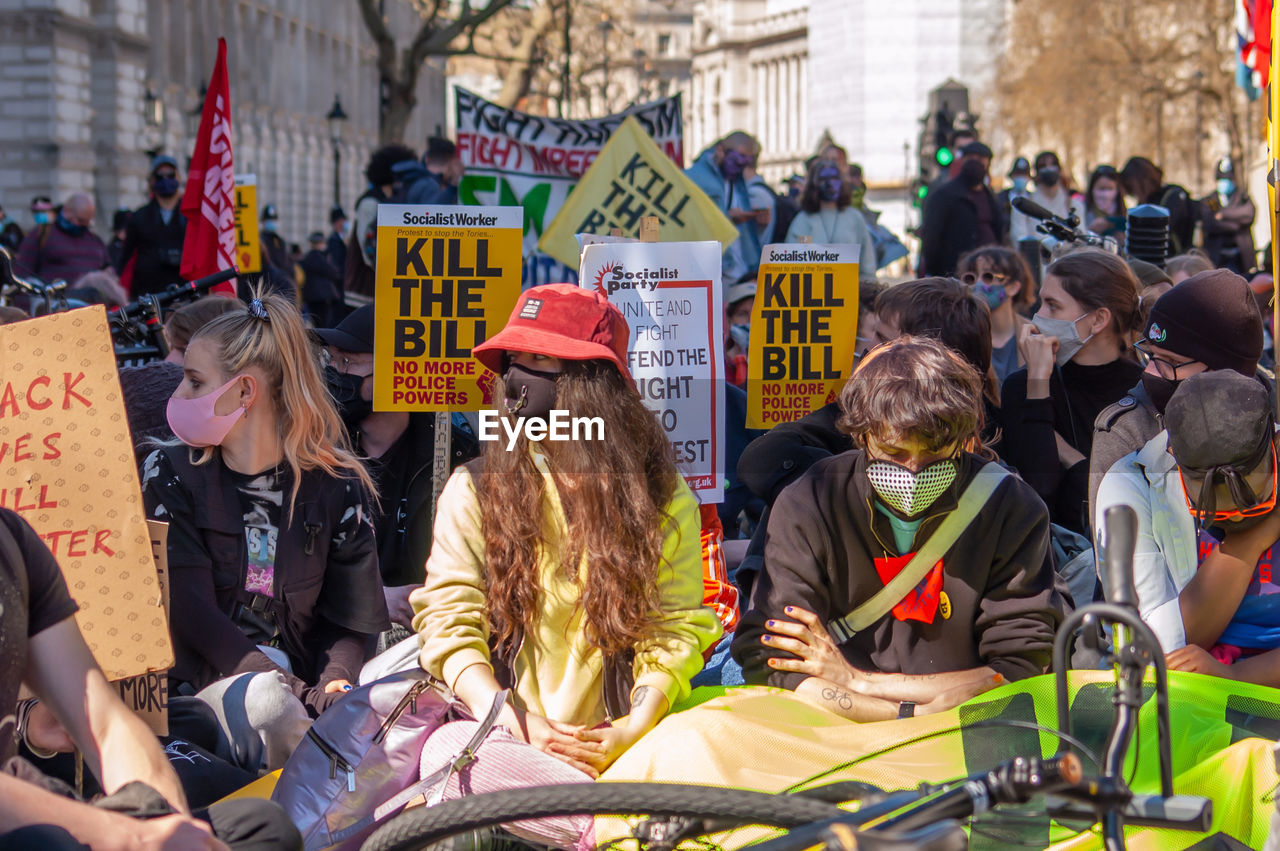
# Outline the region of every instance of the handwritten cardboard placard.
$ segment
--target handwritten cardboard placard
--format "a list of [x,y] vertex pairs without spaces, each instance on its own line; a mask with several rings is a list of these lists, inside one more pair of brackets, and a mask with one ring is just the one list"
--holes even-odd
[[518,207],[475,207],[382,204],[378,207],[375,319],[374,411],[474,411],[486,406],[493,377],[471,354],[473,348],[503,328],[519,295],[521,283],[522,210]]
[[78,605],[77,623],[109,681],[169,668],[174,658],[143,509],[142,499],[105,310],[97,306],[0,326],[0,506],[19,512],[49,546],[66,579],[71,595]]
[[[157,736],[168,736],[167,672],[161,671],[139,675],[114,682],[123,702],[146,722]],[[147,518],[146,525],[149,533],[151,549],[157,572],[163,609],[167,615],[169,604],[169,591],[167,553],[167,541],[168,523]]]

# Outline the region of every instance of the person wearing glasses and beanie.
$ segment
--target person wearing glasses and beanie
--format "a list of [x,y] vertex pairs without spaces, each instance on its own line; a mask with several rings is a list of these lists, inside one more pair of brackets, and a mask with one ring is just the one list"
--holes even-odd
[[1280,539],[1280,511],[1276,511],[1276,429],[1272,401],[1263,385],[1230,369],[1195,374],[1180,383],[1163,414],[1166,430],[1115,465],[1104,478],[1098,495],[1097,524],[1112,505],[1131,505],[1139,516],[1134,572],[1140,614],[1160,640],[1171,667],[1278,687],[1280,678],[1280,577],[1273,568],[1273,547]]
[[1103,410],[1095,420],[1089,471],[1090,517],[1097,516],[1097,492],[1104,475],[1127,454],[1141,449],[1165,427],[1162,418],[1167,404],[1180,383],[1196,373],[1215,370],[1231,370],[1249,378],[1267,379],[1257,366],[1263,353],[1263,323],[1251,290],[1243,277],[1222,269],[1197,274],[1161,295],[1152,307],[1136,346],[1148,361],[1138,383],[1116,402]]

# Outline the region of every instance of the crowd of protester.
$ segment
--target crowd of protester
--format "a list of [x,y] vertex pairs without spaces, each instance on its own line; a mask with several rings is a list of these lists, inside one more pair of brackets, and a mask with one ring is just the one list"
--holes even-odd
[[[678,471],[665,433],[643,402],[627,369],[628,322],[603,295],[565,283],[525,291],[505,327],[473,352],[495,376],[501,415],[545,420],[553,409],[604,421],[608,441],[480,443],[464,416],[450,419],[451,476],[433,503],[434,416],[373,410],[374,306],[348,307],[347,294],[372,294],[379,203],[453,203],[462,169],[452,142],[432,139],[424,156],[397,144],[373,153],[350,229],[341,207],[330,210],[331,231],[310,233],[307,253],[289,250],[274,203],[261,210],[264,274],[246,298],[204,297],[167,316],[167,359],[120,370],[147,516],[167,522],[174,665],[168,676],[170,734],[158,742],[113,696],[74,625],[75,606],[48,550],[17,515],[0,510],[1,699],[14,722],[0,738],[0,847],[298,848],[285,813],[265,800],[218,801],[250,781],[285,765],[314,722],[363,682],[362,667],[407,640],[415,661],[456,700],[459,713],[428,738],[423,765],[481,736],[475,760],[450,778],[445,797],[513,785],[592,782],[700,684],[769,684],[859,723],[946,711],[996,685],[1046,673],[1056,629],[1070,610],[1102,597],[1091,543],[1108,506],[1130,504],[1140,515],[1136,572],[1141,612],[1163,642],[1170,667],[1280,687],[1280,610],[1270,551],[1280,537],[1272,344],[1266,310],[1272,288],[1247,233],[1255,211],[1229,160],[1219,164],[1214,193],[1197,201],[1143,157],[1093,170],[1081,195],[1054,151],[1014,160],[1006,191],[990,188],[991,150],[971,135],[958,141],[955,172],[930,189],[923,213],[919,277],[902,283],[876,280],[902,246],[866,206],[862,171],[837,144],[820,151],[781,194],[758,178],[759,143],[735,132],[701,153],[687,174],[739,228],[724,257],[725,501],[702,507]],[[751,322],[762,246],[797,241],[860,245],[859,320],[853,373],[832,403],[764,434],[746,428]],[[93,198],[33,201],[34,227],[26,233],[0,210],[0,239],[14,251],[16,274],[65,281],[82,301],[117,305],[177,281],[184,232],[178,162],[160,155],[152,164],[147,205],[115,215],[110,245],[92,234]],[[1127,198],[1169,210],[1171,256],[1156,264],[1086,244],[1027,254],[1037,223],[1012,205],[1022,195],[1098,236],[1124,237]],[[566,817],[509,827],[518,837],[560,847],[586,847],[592,820]],[[137,820],[65,795],[75,748],[119,811],[163,816]],[[501,707],[491,730],[476,720]]]

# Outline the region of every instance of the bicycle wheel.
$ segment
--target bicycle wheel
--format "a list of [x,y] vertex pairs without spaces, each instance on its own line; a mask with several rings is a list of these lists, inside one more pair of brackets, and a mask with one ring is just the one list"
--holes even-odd
[[657,783],[605,783],[522,788],[469,796],[406,812],[381,827],[362,845],[361,851],[415,851],[423,846],[464,831],[527,819],[571,815],[591,815],[700,817],[775,827],[788,827],[833,818],[844,812],[834,805],[801,796],[776,795],[729,788]]

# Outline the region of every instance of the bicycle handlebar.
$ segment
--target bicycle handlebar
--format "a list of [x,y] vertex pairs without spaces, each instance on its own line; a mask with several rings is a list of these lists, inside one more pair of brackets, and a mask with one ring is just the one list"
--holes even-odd
[[239,271],[233,268],[220,271],[211,275],[188,282],[172,284],[162,292],[149,295],[122,307],[112,312],[131,319],[143,315],[157,307],[162,307],[179,298],[203,295],[214,286],[237,277]]

